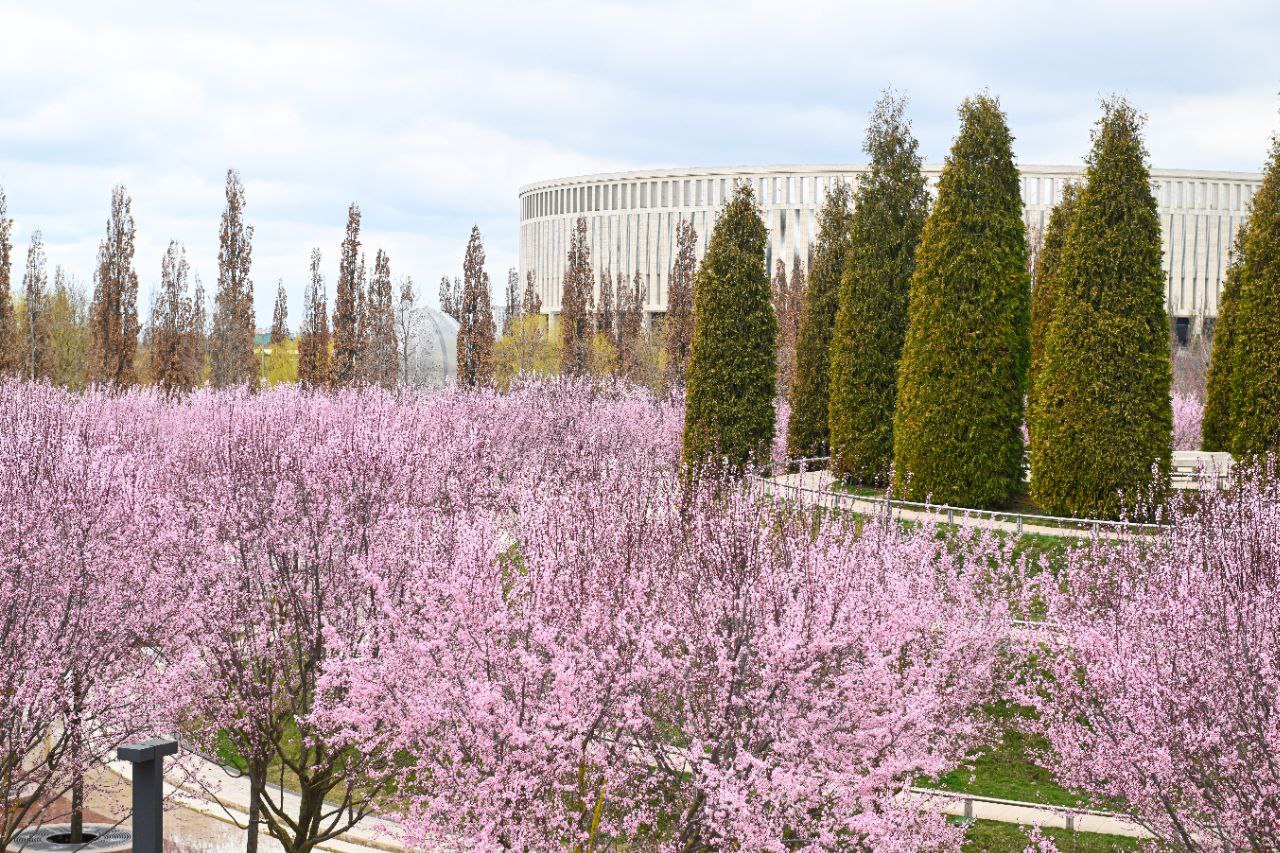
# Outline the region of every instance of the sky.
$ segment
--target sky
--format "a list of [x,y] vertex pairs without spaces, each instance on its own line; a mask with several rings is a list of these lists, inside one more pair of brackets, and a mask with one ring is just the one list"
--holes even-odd
[[14,287],[19,286],[31,231],[41,228],[50,261],[89,287],[114,185],[124,184],[133,199],[141,306],[149,303],[168,241],[180,241],[209,292],[214,288],[225,170],[236,167],[247,189],[247,218],[255,229],[253,272],[259,326],[269,325],[277,280],[284,280],[296,331],[312,246],[321,248],[330,296],[349,203],[362,207],[366,251],[387,250],[395,277],[409,274],[432,305],[440,275],[458,275],[472,224],[481,229],[497,303],[518,249],[518,188],[533,181],[595,172],[662,167],[863,162],[861,144],[869,111],[885,86],[904,92],[925,159],[940,163],[956,130],[956,105],[979,90],[997,95],[1008,115],[1020,163],[1077,164],[1086,153],[1101,96],[1123,94],[1148,116],[1147,144],[1155,167],[1258,171],[1280,122],[1280,2],[956,0],[665,2],[303,2],[19,2],[0,0],[0,180],[15,222]]

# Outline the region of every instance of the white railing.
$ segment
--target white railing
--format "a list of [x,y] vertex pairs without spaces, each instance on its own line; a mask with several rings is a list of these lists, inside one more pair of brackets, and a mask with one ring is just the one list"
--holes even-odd
[[798,467],[801,474],[825,469],[831,457],[808,457],[772,463],[758,470],[752,477],[771,488],[799,495],[811,495],[833,502],[837,508],[857,509],[858,503],[871,510],[891,515],[893,510],[904,510],[932,518],[943,519],[950,525],[971,526],[964,523],[972,519],[984,519],[1010,525],[1012,530],[1021,536],[1027,523],[1038,528],[1035,532],[1061,536],[1074,533],[1100,535],[1105,531],[1114,534],[1152,534],[1168,526],[1156,523],[1103,519],[1086,519],[1031,513],[981,509],[894,499],[886,495],[879,497],[856,495],[834,489],[815,488],[798,483],[784,483],[777,480],[776,469],[781,466],[788,470]]

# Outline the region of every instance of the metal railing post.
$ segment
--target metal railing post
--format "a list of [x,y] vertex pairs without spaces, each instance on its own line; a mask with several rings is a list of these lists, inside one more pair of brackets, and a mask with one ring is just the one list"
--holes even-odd
[[163,853],[163,756],[176,754],[178,747],[177,740],[162,738],[154,738],[119,747],[118,758],[132,763],[133,853]]

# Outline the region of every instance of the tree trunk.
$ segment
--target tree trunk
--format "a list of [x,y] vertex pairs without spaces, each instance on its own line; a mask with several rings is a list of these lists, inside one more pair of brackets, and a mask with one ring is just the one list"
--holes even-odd
[[250,772],[250,798],[245,853],[257,853],[258,849],[260,810],[259,802],[265,783],[265,768],[261,773],[254,767]]
[[70,844],[79,844],[84,841],[83,834],[84,784],[83,774],[77,771],[71,790],[71,808],[69,840]]

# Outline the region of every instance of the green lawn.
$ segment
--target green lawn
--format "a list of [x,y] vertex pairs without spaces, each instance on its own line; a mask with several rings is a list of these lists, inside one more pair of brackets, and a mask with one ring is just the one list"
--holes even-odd
[[994,747],[976,749],[971,754],[972,768],[961,768],[924,783],[946,790],[1004,799],[1070,807],[1087,807],[1086,798],[1059,785],[1051,772],[1035,763],[1031,755],[1042,745],[1019,729],[1018,721],[1026,710],[1004,703],[989,706],[987,713],[997,727],[999,740]]
[[[968,853],[1022,853],[1026,848],[1028,840],[1027,831],[1017,825],[984,820],[977,820],[967,829],[964,850]],[[1052,839],[1062,853],[1102,853],[1120,850],[1138,850],[1142,846],[1137,839],[1120,836],[1073,832],[1062,829],[1045,829],[1043,834]]]

